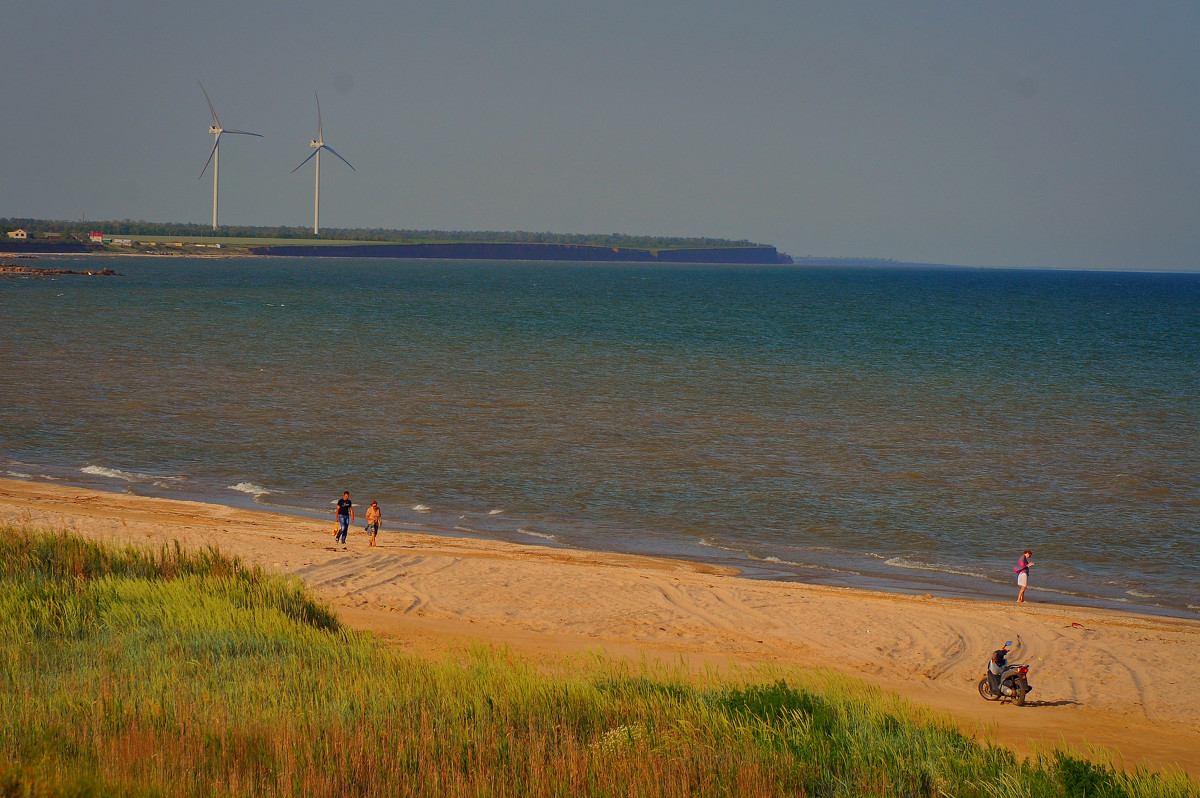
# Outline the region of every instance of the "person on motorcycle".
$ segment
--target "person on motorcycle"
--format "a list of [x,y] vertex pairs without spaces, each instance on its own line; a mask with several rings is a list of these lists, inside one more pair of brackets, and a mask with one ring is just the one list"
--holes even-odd
[[1000,677],[1007,666],[1007,660],[1008,648],[1011,644],[1011,641],[1007,641],[1001,649],[995,651],[989,663],[987,674],[989,688],[993,694],[999,695],[1000,689]]

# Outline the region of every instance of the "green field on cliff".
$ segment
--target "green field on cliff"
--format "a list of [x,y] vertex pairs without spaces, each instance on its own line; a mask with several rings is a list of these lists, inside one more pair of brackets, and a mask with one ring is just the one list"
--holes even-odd
[[454,244],[463,243],[486,244],[552,244],[650,250],[736,248],[766,246],[748,241],[705,237],[655,236],[618,234],[588,234],[518,231],[470,231],[394,229],[390,228],[327,228],[317,235],[308,228],[288,226],[237,226],[225,225],[214,231],[207,225],[184,223],[165,223],[126,219],[87,222],[25,218],[0,218],[0,230],[26,229],[36,240],[53,233],[65,240],[87,241],[89,232],[100,232],[106,237],[124,238],[139,242],[172,243],[219,243],[231,247],[389,243],[394,244]]
[[404,654],[380,639],[347,629],[296,580],[267,574],[211,550],[116,548],[64,533],[8,527],[0,536],[0,795],[600,796],[714,795],[919,796],[1198,796],[1197,785],[1181,774],[1126,773],[1060,749],[1026,760],[966,737],[946,721],[849,679],[791,670],[702,675],[587,656],[536,665],[505,650],[475,647],[435,660]]

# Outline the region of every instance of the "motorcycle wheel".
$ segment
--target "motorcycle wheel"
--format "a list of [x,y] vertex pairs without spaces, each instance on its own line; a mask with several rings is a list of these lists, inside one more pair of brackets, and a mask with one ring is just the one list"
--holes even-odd
[[985,677],[979,681],[978,688],[979,693],[985,700],[994,701],[998,700],[1000,696],[992,693],[990,690],[987,677]]
[[1014,692],[1013,697],[1014,703],[1018,706],[1024,706],[1027,692],[1027,683],[1023,679],[1017,681],[1014,685]]

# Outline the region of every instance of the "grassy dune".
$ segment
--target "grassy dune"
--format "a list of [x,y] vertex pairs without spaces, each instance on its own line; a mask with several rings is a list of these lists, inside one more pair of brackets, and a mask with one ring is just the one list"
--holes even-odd
[[649,665],[634,667],[589,657],[538,668],[508,652],[477,648],[437,662],[400,654],[371,636],[347,630],[300,583],[245,567],[215,551],[149,550],[96,545],[67,534],[0,529],[0,795],[562,795],[1198,796],[1200,792],[1184,775],[1128,774],[1060,750],[1022,761],[1004,749],[977,744],[941,721],[851,680],[798,672],[696,677]]

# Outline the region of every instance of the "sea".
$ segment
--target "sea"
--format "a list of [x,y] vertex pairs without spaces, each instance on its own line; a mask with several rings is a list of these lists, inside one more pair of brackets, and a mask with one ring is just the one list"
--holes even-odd
[[599,551],[655,555],[735,567],[749,577],[942,596],[1014,599],[1016,561],[1026,547],[1034,552],[1028,600],[1200,617],[1200,274],[1079,271],[305,259],[114,257],[28,260],[38,267],[115,268],[121,276],[0,279],[0,476],[292,513],[332,521],[334,501],[347,490],[359,509],[377,499],[389,527]]

